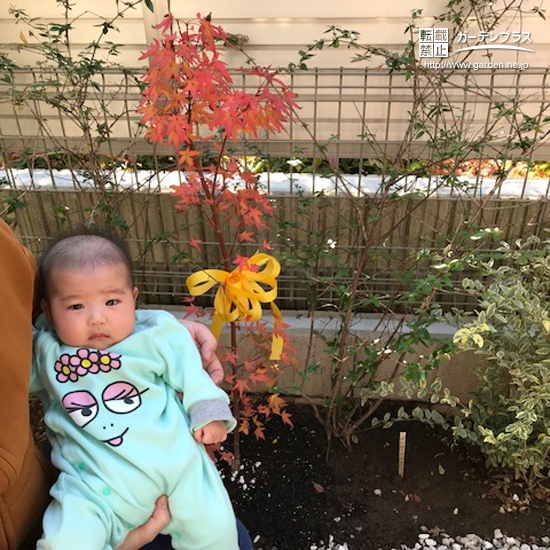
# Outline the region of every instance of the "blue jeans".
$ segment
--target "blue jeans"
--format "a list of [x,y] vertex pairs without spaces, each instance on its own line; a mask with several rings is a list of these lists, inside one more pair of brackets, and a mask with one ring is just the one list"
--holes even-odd
[[[237,526],[238,536],[239,550],[253,550],[253,543],[247,530],[239,519],[237,519]],[[142,550],[172,550],[172,547],[170,543],[170,537],[166,535],[159,535],[155,540],[142,548]]]

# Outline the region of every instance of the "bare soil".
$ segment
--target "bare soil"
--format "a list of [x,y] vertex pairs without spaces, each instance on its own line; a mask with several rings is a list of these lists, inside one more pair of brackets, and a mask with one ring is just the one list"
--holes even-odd
[[[360,433],[358,442],[350,452],[334,441],[327,461],[326,456],[327,445],[324,430],[315,418],[308,404],[290,406],[294,428],[289,428],[276,417],[269,418],[264,441],[250,436],[244,437],[242,443],[242,467],[236,474],[225,468],[224,477],[238,516],[248,528],[257,549],[304,550],[332,536],[340,544],[347,543],[351,550],[367,550],[400,548],[400,544],[414,545],[423,526],[434,535],[444,532],[453,537],[474,533],[490,540],[496,527],[508,535],[531,543],[550,533],[550,505],[546,502],[536,501],[520,511],[523,495],[521,486],[511,486],[486,468],[483,460],[465,448],[453,447],[447,432],[417,422],[399,423],[388,429],[377,428]],[[400,432],[407,432],[404,477],[398,475],[398,449]]]

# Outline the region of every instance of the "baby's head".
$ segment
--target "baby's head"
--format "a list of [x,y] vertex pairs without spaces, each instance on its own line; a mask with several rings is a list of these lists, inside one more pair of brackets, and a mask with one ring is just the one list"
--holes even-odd
[[112,235],[100,233],[84,232],[59,237],[50,244],[40,260],[38,270],[42,308],[61,341],[69,346],[105,349],[121,341],[133,332],[135,321],[135,300],[138,292],[133,283],[131,258],[125,243]]

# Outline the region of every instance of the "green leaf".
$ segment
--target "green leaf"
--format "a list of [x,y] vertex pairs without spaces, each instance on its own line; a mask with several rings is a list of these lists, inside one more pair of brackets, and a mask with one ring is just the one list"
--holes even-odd
[[154,13],[154,6],[152,0],[144,0],[145,2],[146,7],[153,13]]
[[437,410],[433,410],[432,413],[432,420],[437,424],[441,426],[442,426],[446,423],[444,418]]

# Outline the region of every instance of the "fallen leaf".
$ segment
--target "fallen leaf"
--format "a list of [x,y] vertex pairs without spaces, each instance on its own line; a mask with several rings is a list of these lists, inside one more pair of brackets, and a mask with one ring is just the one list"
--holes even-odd
[[325,488],[321,485],[313,481],[312,482],[313,486],[316,492],[319,493],[323,493],[325,490]]

